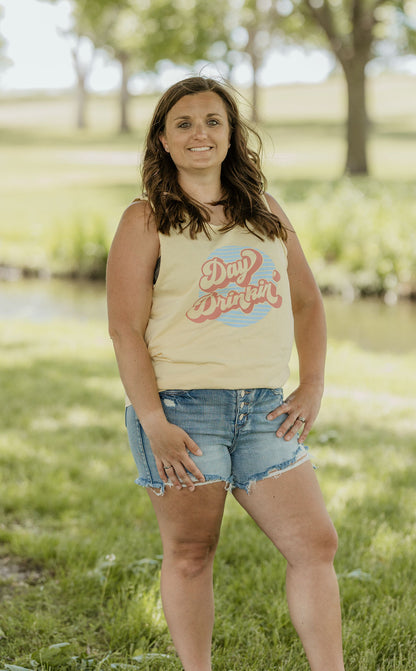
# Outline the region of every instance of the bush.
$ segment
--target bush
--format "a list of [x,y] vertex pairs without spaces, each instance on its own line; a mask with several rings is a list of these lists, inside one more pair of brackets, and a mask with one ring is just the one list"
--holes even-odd
[[341,284],[350,284],[359,294],[411,293],[416,290],[416,205],[413,194],[409,192],[409,187],[394,185],[391,189],[387,185],[366,179],[345,179],[335,184],[322,185],[319,191],[306,199],[304,215],[300,230],[303,243],[323,289],[333,289],[336,276]]
[[57,223],[56,229],[57,231],[56,238],[52,241],[50,255],[53,275],[68,276],[75,278],[96,279],[104,279],[109,248],[109,242],[106,222],[102,214],[93,214],[88,216],[84,213],[74,215],[71,221]]

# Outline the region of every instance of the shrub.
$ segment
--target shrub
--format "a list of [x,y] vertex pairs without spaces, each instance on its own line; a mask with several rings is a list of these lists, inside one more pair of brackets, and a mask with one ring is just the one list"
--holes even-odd
[[399,184],[390,189],[385,185],[366,179],[344,179],[336,184],[323,185],[320,190],[305,200],[303,221],[299,227],[303,243],[322,287],[328,289],[336,276],[351,284],[358,293],[365,294],[382,294],[387,292],[406,293],[414,291],[416,287],[416,203],[408,187],[401,189]]
[[109,248],[109,241],[106,223],[102,214],[75,214],[71,221],[57,223],[56,230],[56,236],[50,246],[52,272],[57,275],[64,275],[76,278],[97,279],[104,279]]

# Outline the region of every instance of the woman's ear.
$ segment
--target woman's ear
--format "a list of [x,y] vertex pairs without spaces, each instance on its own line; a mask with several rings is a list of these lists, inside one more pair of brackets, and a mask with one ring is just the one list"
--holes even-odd
[[160,136],[159,134],[159,139],[165,151],[169,153],[169,150],[167,142],[165,137],[162,133]]

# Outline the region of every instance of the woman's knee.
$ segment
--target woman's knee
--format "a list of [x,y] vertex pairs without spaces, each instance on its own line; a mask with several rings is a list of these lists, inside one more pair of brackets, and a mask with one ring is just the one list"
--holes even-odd
[[334,560],[338,547],[338,535],[334,526],[332,522],[328,521],[327,525],[321,532],[320,542],[318,544],[318,553],[324,561],[328,562],[332,562]]
[[288,561],[289,565],[296,566],[305,565],[309,566],[313,564],[328,564],[332,563],[335,557],[338,546],[338,537],[335,528],[330,519],[316,526],[312,526],[303,533],[299,533],[297,537],[292,539],[292,541],[283,553]]
[[306,560],[312,563],[332,563],[335,557],[338,547],[338,536],[335,528],[330,519],[326,523],[322,524],[319,528],[315,529],[311,536],[305,544],[306,554]]
[[213,537],[205,540],[181,540],[170,544],[168,548],[164,549],[164,563],[167,564],[184,578],[189,579],[196,578],[207,570],[211,570],[219,537]]

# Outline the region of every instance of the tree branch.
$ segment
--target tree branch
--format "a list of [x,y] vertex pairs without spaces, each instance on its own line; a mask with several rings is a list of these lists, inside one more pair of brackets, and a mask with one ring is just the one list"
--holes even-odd
[[337,30],[334,18],[333,13],[327,0],[323,0],[323,4],[319,7],[314,6],[312,0],[304,0],[310,12],[321,27],[328,38],[333,51],[340,61],[347,59],[351,51],[351,46],[346,42],[345,37]]

